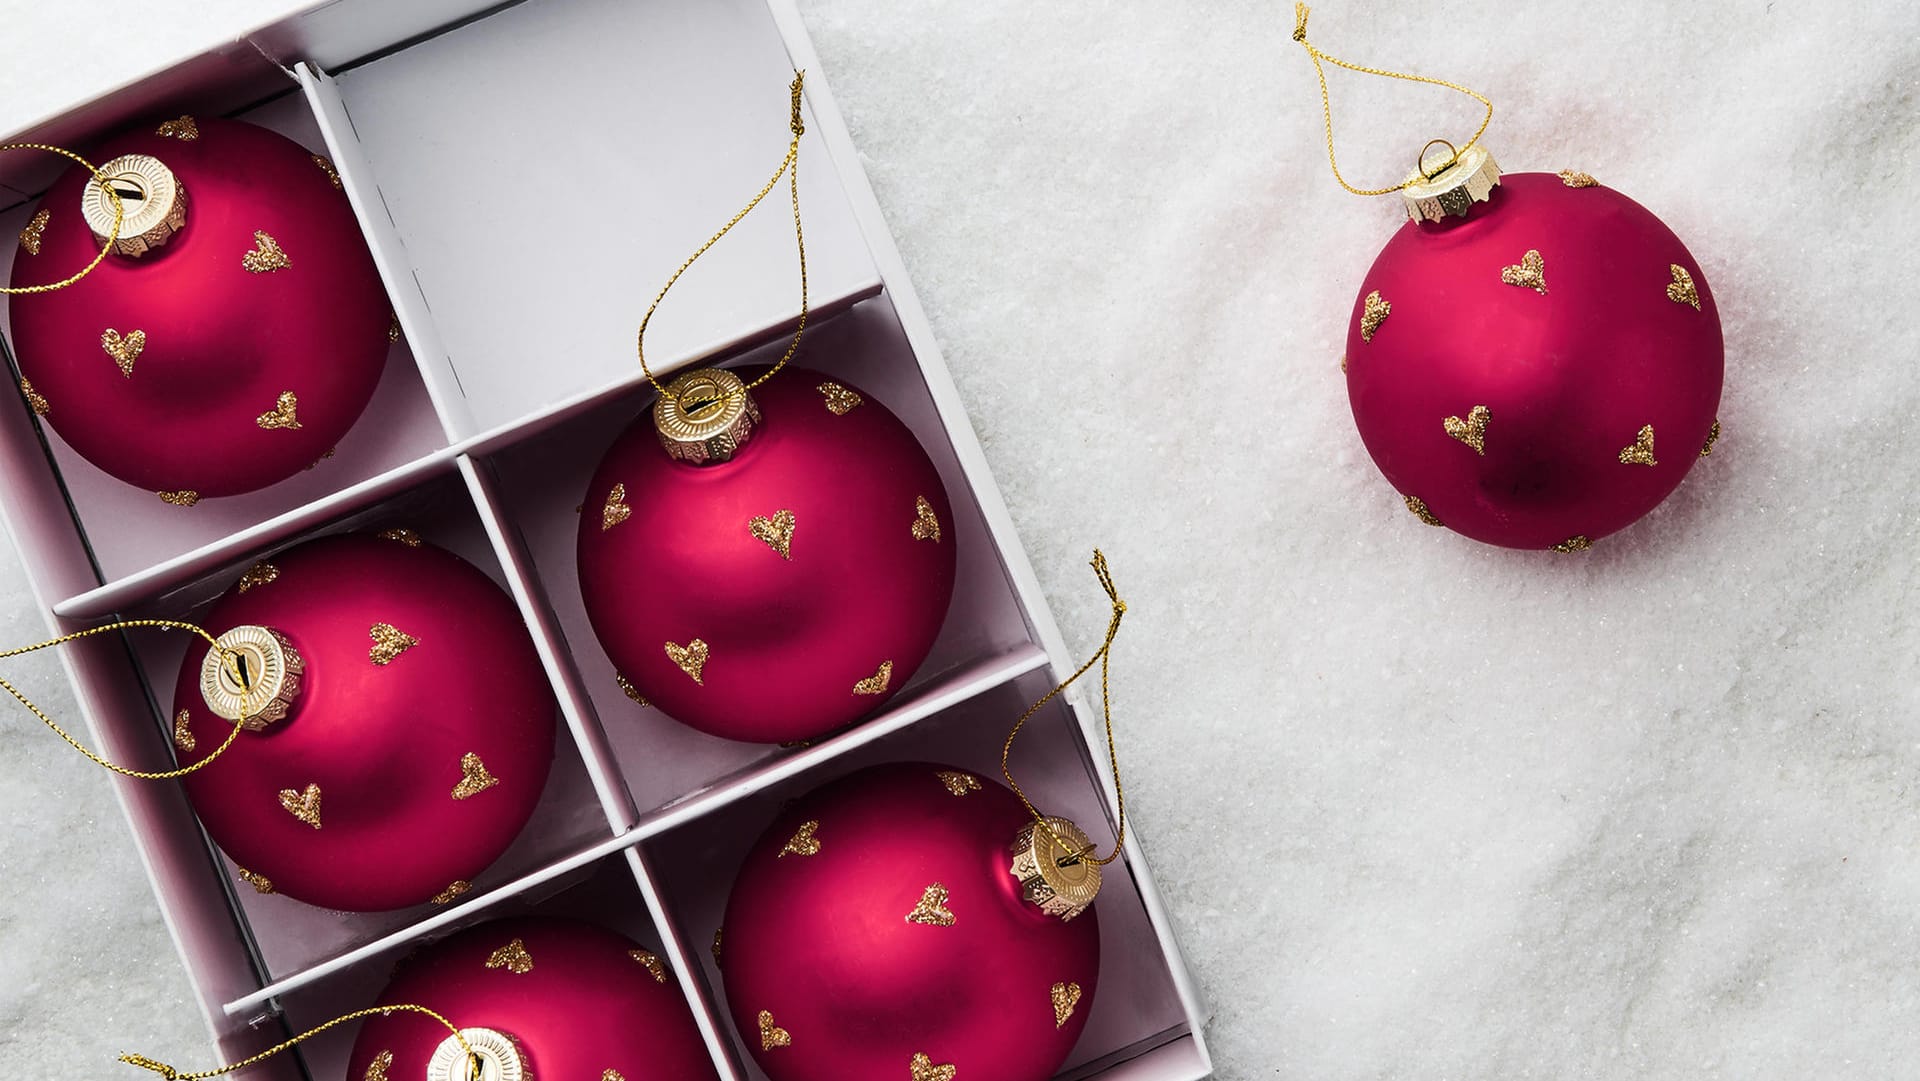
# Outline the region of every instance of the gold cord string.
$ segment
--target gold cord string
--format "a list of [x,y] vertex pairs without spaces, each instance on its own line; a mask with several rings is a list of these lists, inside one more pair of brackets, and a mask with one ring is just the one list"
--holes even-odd
[[124,204],[119,193],[97,167],[76,153],[60,147],[36,143],[0,144],[0,151],[23,149],[50,152],[70,159],[88,170],[107,195],[113,207],[113,221],[107,238],[93,260],[77,273],[61,281],[48,284],[18,287],[0,287],[0,294],[24,295],[51,292],[73,285],[97,268],[118,241],[124,218]]
[[[167,780],[187,775],[207,766],[233,745],[244,728],[246,716],[236,722],[224,741],[206,757],[188,766],[164,771],[134,770],[111,762],[82,744],[8,680],[0,677],[0,687],[10,694],[65,742],[99,766],[121,775],[144,780]],[[223,663],[229,665],[237,664],[238,653],[221,646],[216,638],[197,625],[180,621],[157,619],[137,619],[120,621],[76,632],[31,645],[0,652],[0,661],[116,630],[149,628],[188,630],[205,640],[214,648],[221,650]]]
[[774,366],[747,385],[748,391],[760,385],[777,373],[797,352],[808,321],[808,275],[798,189],[799,150],[804,129],[802,110],[803,72],[796,72],[790,87],[790,127],[792,138],[779,168],[751,200],[677,268],[652,301],[639,327],[636,348],[643,374],[662,396],[672,398],[669,392],[651,372],[644,353],[644,337],[651,319],[668,292],[691,266],[754,210],[784,176],[788,177],[798,259],[801,303],[798,325],[784,354]]
[[458,1027],[442,1015],[426,1007],[414,1004],[397,1004],[359,1010],[336,1018],[245,1059],[209,1070],[183,1073],[171,1066],[135,1053],[120,1055],[118,1061],[156,1073],[166,1081],[201,1081],[246,1068],[286,1050],[307,1039],[342,1024],[373,1015],[386,1016],[396,1012],[411,1012],[425,1015],[448,1029],[468,1056],[469,1079],[476,1081],[481,1077],[481,1061]]
[[[1048,836],[1057,850],[1102,866],[1113,863],[1122,854],[1126,832],[1125,799],[1113,730],[1109,678],[1110,652],[1127,608],[1112,580],[1105,555],[1096,549],[1090,564],[1112,604],[1112,613],[1103,644],[1081,667],[1028,708],[1015,723],[1003,746],[1002,770],[1010,786],[1034,819],[1038,829]],[[1104,857],[1089,858],[1095,846],[1076,850],[1067,845],[1022,790],[1010,771],[1010,755],[1015,740],[1025,725],[1035,714],[1092,668],[1096,662],[1100,663],[1102,704],[1110,769],[1114,778],[1118,815],[1117,835],[1113,851]]]
[[1306,50],[1315,67],[1322,101],[1327,154],[1334,177],[1350,193],[1363,196],[1373,196],[1391,194],[1404,188],[1406,181],[1389,187],[1361,189],[1348,182],[1340,172],[1335,151],[1330,99],[1323,62],[1358,73],[1440,86],[1473,98],[1485,105],[1485,113],[1479,126],[1470,139],[1457,150],[1448,165],[1462,153],[1476,144],[1489,126],[1494,110],[1490,100],[1478,92],[1450,81],[1424,76],[1352,64],[1324,53],[1307,40],[1308,5],[1303,2],[1295,2],[1296,23],[1291,37]]

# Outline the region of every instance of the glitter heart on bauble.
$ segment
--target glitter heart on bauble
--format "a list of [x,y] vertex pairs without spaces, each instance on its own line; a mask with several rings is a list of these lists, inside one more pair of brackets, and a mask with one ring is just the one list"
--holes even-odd
[[[176,505],[252,491],[292,476],[323,458],[359,418],[375,391],[390,347],[391,308],[333,164],[281,135],[241,121],[182,117],[110,139],[93,158],[118,194],[125,213],[113,251],[84,279],[53,292],[11,296],[9,314],[24,396],[33,410],[80,456],[121,481],[167,496]],[[14,254],[9,280],[15,287],[55,282],[89,264],[113,228],[113,202],[85,169],[75,167],[57,180],[40,202]]]
[[[486,922],[416,951],[400,964],[376,1005],[412,1004],[430,1009],[460,1028],[473,1052],[481,1057],[483,1081],[698,1081],[718,1076],[687,1003],[659,956],[617,932],[575,920],[534,916]],[[400,1081],[470,1081],[460,1043],[447,1030],[410,1012],[395,1012],[368,1020],[355,1041],[346,1078]]]
[[772,1081],[933,1081],[946,1078],[1042,1081],[1053,1076],[1079,1038],[1093,1004],[1100,964],[1099,931],[1092,904],[1100,882],[1100,865],[1063,851],[1086,852],[1085,835],[1067,821],[1050,817],[1042,828],[1011,790],[964,770],[925,763],[874,766],[818,788],[785,808],[744,859],[726,908],[719,961],[732,1018],[756,1062]]
[[938,470],[906,425],[867,392],[819,373],[788,367],[756,389],[745,384],[766,369],[703,369],[683,375],[609,449],[588,484],[576,550],[584,604],[597,637],[632,692],[692,728],[730,739],[766,743],[813,739],[857,720],[886,702],[926,658],[949,610],[956,570],[954,521]]
[[[212,839],[238,865],[253,888],[340,911],[375,911],[455,898],[508,847],[528,821],[543,791],[554,753],[556,705],[517,607],[497,584],[469,563],[403,530],[377,536],[346,535],[309,541],[257,563],[208,612],[203,626],[221,640],[222,652],[197,641],[183,661],[174,694],[173,735],[183,767],[220,753],[218,759],[183,779],[189,798]],[[218,749],[242,717],[246,728],[223,754]]]

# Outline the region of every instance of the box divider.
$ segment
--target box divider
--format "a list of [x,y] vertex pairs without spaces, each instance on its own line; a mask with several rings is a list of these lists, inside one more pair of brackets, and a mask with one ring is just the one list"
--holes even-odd
[[681,937],[678,926],[665,906],[653,869],[637,843],[626,850],[626,857],[669,958],[669,963],[678,980],[721,1078],[725,1081],[747,1081],[728,1049],[728,1022],[720,1014],[698,974],[698,966],[687,942]]

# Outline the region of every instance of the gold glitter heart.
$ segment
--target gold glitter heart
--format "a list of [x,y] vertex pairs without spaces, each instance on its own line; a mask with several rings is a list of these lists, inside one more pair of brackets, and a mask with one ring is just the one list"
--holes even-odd
[[1567,554],[1586,551],[1592,547],[1592,541],[1584,535],[1576,535],[1550,547],[1552,551]]
[[274,409],[260,415],[256,419],[257,424],[261,429],[272,430],[281,429],[294,430],[302,427],[297,418],[297,397],[293,391],[289,390],[279,393]]
[[385,666],[409,649],[420,644],[420,640],[399,630],[390,623],[374,623],[369,629],[369,636],[373,643],[369,651],[370,660],[376,665]]
[[650,704],[637,688],[624,675],[616,674],[615,679],[617,685],[625,696],[634,702],[644,707]]
[[181,709],[174,718],[173,739],[177,747],[183,751],[191,752],[195,749],[197,742],[190,729],[191,714],[188,709]]
[[946,907],[949,899],[949,891],[941,884],[936,882],[925,888],[920,900],[904,919],[910,923],[940,927],[952,927],[956,921],[955,914]]
[[1363,341],[1370,342],[1376,331],[1389,315],[1391,310],[1391,303],[1382,298],[1380,291],[1376,290],[1369,293],[1365,300],[1361,321],[1361,332]]
[[296,818],[316,830],[322,828],[321,815],[322,793],[318,784],[309,783],[302,792],[286,788],[277,792],[280,805]]
[[1052,984],[1050,995],[1056,1021],[1056,1029],[1063,1028],[1074,1012],[1083,995],[1081,986],[1073,981]]
[[797,520],[793,511],[781,508],[772,517],[756,516],[749,519],[749,530],[753,536],[769,546],[784,559],[790,559],[790,548]]
[[397,317],[397,313],[390,315],[390,321],[387,333],[389,344],[398,343],[402,335],[402,329]]
[[237,592],[243,593],[253,588],[274,582],[279,577],[279,571],[273,564],[263,561],[255,564],[244,573],[236,584]]
[[931,540],[937,543],[942,539],[941,527],[932,507],[924,496],[916,496],[915,507],[915,519],[911,528],[912,537],[917,540]]
[[659,958],[651,952],[643,949],[629,951],[629,956],[647,970],[658,983],[665,984],[667,980],[667,973],[665,967]]
[[698,684],[703,685],[702,671],[710,655],[708,644],[696,636],[685,647],[669,641],[664,643],[664,649],[668,657],[684,672]]
[[1468,418],[1464,420],[1457,416],[1449,416],[1443,420],[1443,428],[1449,436],[1469,446],[1478,454],[1484,456],[1486,431],[1490,420],[1490,409],[1484,405],[1476,405],[1469,411]]
[[377,538],[396,541],[412,548],[420,548],[423,542],[420,536],[411,529],[401,528],[394,528],[376,534]]
[[1624,448],[1619,452],[1618,459],[1620,463],[1649,466],[1657,465],[1654,453],[1654,427],[1649,423],[1640,429],[1634,443]]
[[41,416],[47,415],[51,406],[46,398],[37,392],[29,380],[22,378],[19,385],[24,398],[29,405],[34,414]]
[[1419,520],[1428,525],[1437,527],[1444,526],[1443,522],[1434,515],[1422,500],[1414,496],[1404,496],[1406,506]]
[[788,855],[795,855],[805,857],[818,854],[821,849],[821,843],[816,834],[820,824],[818,820],[809,820],[801,825],[793,836],[786,843],[776,858],[783,858]]
[[498,784],[499,780],[487,770],[480,756],[473,752],[466,752],[460,760],[462,779],[451,791],[452,798],[456,800],[466,800]]
[[957,1067],[952,1064],[935,1065],[926,1053],[915,1053],[910,1061],[911,1081],[953,1081],[957,1074]]
[[185,141],[191,141],[197,139],[200,133],[194,118],[189,115],[183,115],[178,118],[161,123],[156,130],[156,134],[163,137],[172,137]]
[[37,255],[40,251],[45,230],[50,220],[50,210],[43,208],[37,212],[19,235],[20,246],[30,255]]
[[446,905],[461,896],[471,891],[472,887],[470,882],[463,880],[457,880],[430,899],[430,903],[437,905]]
[[1546,295],[1548,291],[1544,278],[1544,260],[1539,250],[1528,250],[1519,264],[1505,267],[1501,272],[1501,281],[1507,284],[1532,289],[1542,295]]
[[823,395],[827,409],[835,415],[844,415],[864,402],[861,395],[837,383],[829,381],[818,385],[816,389]]
[[290,258],[275,239],[265,232],[256,230],[254,234],[256,242],[255,248],[244,253],[242,259],[243,268],[248,272],[258,274],[269,273],[289,268],[291,264]]
[[374,1058],[364,1073],[363,1081],[389,1081],[388,1070],[392,1063],[394,1057],[391,1050],[382,1050]]
[[626,1081],[625,1077],[619,1071],[609,1068],[603,1072],[600,1081]]
[[485,962],[485,968],[492,970],[503,968],[513,974],[525,974],[533,970],[534,962],[522,939],[516,937],[507,944],[493,951]]
[[144,330],[135,329],[123,337],[115,328],[102,331],[101,340],[103,351],[116,362],[124,376],[130,378],[135,362],[143,351],[147,338]]
[[716,929],[713,938],[711,949],[712,954],[716,967],[721,963],[722,951],[722,947],[723,929]]
[[189,507],[196,505],[200,498],[197,492],[192,490],[179,490],[175,491],[160,491],[155,494],[163,501],[174,506]]
[[791,1046],[791,1037],[787,1030],[774,1024],[771,1012],[763,1009],[758,1015],[758,1026],[763,1051],[769,1051],[776,1048]]
[[271,894],[275,892],[275,888],[271,881],[265,876],[245,869],[236,867],[237,876],[256,890],[260,894]]
[[1694,281],[1689,271],[1677,264],[1670,264],[1671,282],[1666,288],[1668,298],[1676,303],[1689,304],[1697,311],[1701,309],[1698,292]]
[[327,158],[318,154],[311,154],[311,161],[324,172],[332,186],[337,190],[343,190],[343,185],[338,172],[333,163]]
[[981,781],[974,775],[961,771],[937,771],[936,776],[953,796],[964,796],[971,792],[982,790]]
[[1562,170],[1557,174],[1568,188],[1582,188],[1593,187],[1598,183],[1593,176],[1584,172],[1569,170]]
[[1714,446],[1721,434],[1721,424],[1716,418],[1712,423],[1700,453],[1701,457],[1710,456]]
[[630,519],[632,512],[631,507],[625,503],[626,491],[623,483],[616,483],[608,493],[603,507],[602,522],[603,532]]
[[893,666],[892,661],[888,660],[880,664],[874,675],[858,681],[853,687],[853,694],[858,695],[877,695],[885,692],[890,682]]

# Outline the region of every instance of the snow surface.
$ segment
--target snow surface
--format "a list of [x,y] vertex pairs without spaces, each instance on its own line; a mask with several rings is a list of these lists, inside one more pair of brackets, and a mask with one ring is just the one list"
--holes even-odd
[[[1920,334],[1911,319],[1920,224],[1920,9],[1911,2],[1323,3],[1312,36],[1335,56],[1457,78],[1496,100],[1490,143],[1507,169],[1586,169],[1661,214],[1705,267],[1725,319],[1729,372],[1720,445],[1655,516],[1579,558],[1499,552],[1420,525],[1376,474],[1353,431],[1337,366],[1354,288],[1399,211],[1342,193],[1325,170],[1314,81],[1283,2],[902,5],[896,0],[807,0],[806,20],[970,410],[1070,640],[1094,646],[1106,615],[1084,560],[1100,544],[1131,607],[1114,670],[1130,804],[1211,1005],[1220,1077],[1239,1079],[1885,1078],[1911,1075],[1920,1054],[1920,632],[1915,622]],[[125,1047],[198,1067],[206,1045],[104,777],[13,710],[0,801],[0,1064],[17,1077],[102,1076]],[[148,0],[107,59],[82,36],[128,17],[105,0],[0,1],[0,129],[12,126],[296,6],[288,0]],[[1345,168],[1362,182],[1396,180],[1427,137],[1471,131],[1475,106],[1441,91],[1334,74]],[[39,627],[10,554],[0,556],[0,641],[26,641]],[[6,673],[63,716],[74,712],[51,657],[7,662]]]

